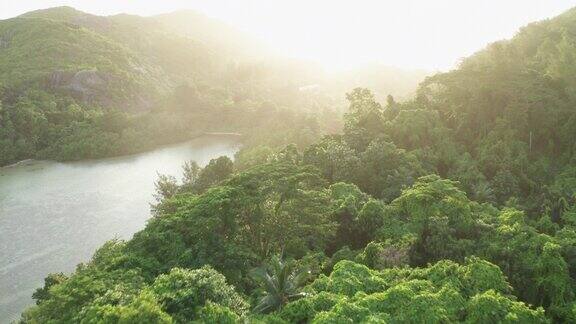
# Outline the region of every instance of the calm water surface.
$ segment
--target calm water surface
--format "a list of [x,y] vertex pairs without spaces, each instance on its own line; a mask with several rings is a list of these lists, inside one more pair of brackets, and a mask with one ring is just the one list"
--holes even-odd
[[185,161],[194,160],[203,165],[213,158],[224,155],[232,156],[240,146],[233,138],[221,137],[206,137],[184,144],[180,144],[137,155],[109,159],[69,163],[35,161],[21,165],[0,169],[0,323],[8,323],[19,318],[21,311],[32,302],[31,295],[36,288],[43,285],[43,279],[49,272],[72,272],[77,263],[87,261],[98,247],[108,240],[115,238],[128,239],[137,231],[142,229],[150,215],[150,205],[153,201],[154,185],[158,173],[174,175],[180,178],[181,166]]

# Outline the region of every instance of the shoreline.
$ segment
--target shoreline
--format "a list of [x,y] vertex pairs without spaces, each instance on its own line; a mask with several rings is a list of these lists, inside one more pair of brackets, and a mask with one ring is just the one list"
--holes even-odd
[[52,160],[37,160],[32,158],[26,159],[9,164],[4,166],[0,166],[0,170],[7,169],[24,165],[31,164],[35,162],[43,161],[64,162],[69,162],[92,161],[102,159],[121,157],[129,156],[153,151],[162,148],[185,143],[191,141],[201,138],[205,136],[226,136],[237,137],[239,138],[243,136],[241,133],[229,132],[205,132],[190,136],[189,138],[183,141],[178,141],[161,145],[156,146],[149,149],[131,153],[127,154],[123,154],[107,156],[103,156],[98,158],[89,159],[69,160],[62,161]]
[[10,168],[20,166],[26,164],[32,163],[39,160],[31,159],[26,159],[8,165],[2,166],[0,166],[0,169],[5,168]]
[[60,163],[47,160],[35,160],[29,164],[21,163],[19,167],[0,169],[0,217],[3,229],[18,229],[18,231],[7,231],[0,240],[0,266],[4,275],[0,280],[0,323],[4,323],[6,318],[16,321],[28,305],[35,305],[31,297],[35,289],[43,286],[45,277],[52,272],[72,273],[79,262],[88,262],[99,247],[107,241],[114,238],[127,239],[145,227],[146,222],[150,217],[150,203],[154,201],[154,183],[157,179],[157,173],[180,176],[184,162],[194,160],[203,166],[210,160],[224,155],[232,158],[241,145],[239,137],[231,136],[207,136],[160,147],[132,156],[128,156]]

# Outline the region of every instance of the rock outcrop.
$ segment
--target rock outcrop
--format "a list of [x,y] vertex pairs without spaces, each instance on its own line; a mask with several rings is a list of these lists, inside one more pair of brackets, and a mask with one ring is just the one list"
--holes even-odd
[[105,94],[111,78],[106,74],[95,70],[82,70],[75,73],[67,71],[55,71],[48,77],[49,88],[66,90],[71,91],[73,95],[82,99],[83,100],[92,100],[97,99],[98,96]]

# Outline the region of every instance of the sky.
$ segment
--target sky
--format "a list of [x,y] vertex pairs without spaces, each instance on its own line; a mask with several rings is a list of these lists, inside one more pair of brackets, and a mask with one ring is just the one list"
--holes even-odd
[[347,69],[370,63],[378,63],[407,69],[446,70],[454,67],[461,59],[474,53],[493,41],[512,37],[521,27],[531,22],[552,17],[576,5],[576,0],[345,0],[87,0],[0,0],[0,19],[10,18],[31,10],[67,5],[86,12],[101,15],[125,13],[147,16],[183,9],[192,9],[214,18],[221,20],[262,40],[284,56],[316,61],[328,69]]

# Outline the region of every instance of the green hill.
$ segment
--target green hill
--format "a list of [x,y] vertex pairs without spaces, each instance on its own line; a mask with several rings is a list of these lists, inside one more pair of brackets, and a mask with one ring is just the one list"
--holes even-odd
[[[149,91],[152,86],[146,68],[133,52],[117,43],[87,29],[64,22],[42,19],[16,18],[0,22],[0,82],[4,88],[14,92],[19,92],[32,87],[60,90],[67,89],[76,94],[100,100],[108,100],[112,103],[126,103],[139,93]],[[74,82],[83,80],[73,80],[74,74],[81,71],[95,71],[92,76],[97,79],[92,87],[87,84],[78,84],[76,88]]]
[[[357,88],[347,94],[349,105],[342,132],[318,138],[316,120],[297,121],[283,110],[245,109],[234,115],[249,100],[237,98],[220,117],[245,118],[243,126],[270,123],[271,132],[255,127],[259,140],[244,147],[233,160],[222,156],[202,168],[194,163],[184,165],[182,182],[163,175],[157,182],[158,201],[145,228],[127,241],[110,241],[97,251],[92,259],[70,275],[51,274],[34,294],[37,304],[22,314],[23,323],[65,322],[254,323],[576,323],[576,81],[576,8],[556,18],[526,26],[511,40],[495,43],[464,61],[458,69],[426,78],[413,99],[398,103],[391,95],[381,104],[369,89]],[[274,77],[251,67],[236,71],[235,86]],[[274,138],[282,137],[299,144],[276,148]],[[186,100],[190,92],[186,87],[180,94]],[[206,98],[198,95],[191,98],[200,102]]]
[[[93,158],[137,152],[162,144],[183,140],[206,130],[243,132],[249,142],[257,142],[249,138],[266,138],[269,145],[293,143],[309,144],[324,130],[336,131],[340,126],[339,115],[343,108],[343,92],[345,87],[374,85],[381,96],[391,93],[410,94],[422,76],[392,77],[391,73],[361,73],[359,77],[344,75],[333,78],[355,80],[335,82],[315,64],[274,56],[259,42],[227,25],[191,11],[182,11],[151,17],[142,17],[123,14],[105,17],[88,14],[69,7],[59,7],[29,12],[16,18],[0,21],[0,161],[3,165],[30,158],[63,160]],[[279,127],[291,132],[290,136],[280,135]],[[296,130],[305,129],[304,135]]]
[[[135,152],[160,144],[184,139],[207,128],[234,127],[221,122],[218,113],[235,93],[221,86],[222,76],[231,59],[203,43],[170,30],[154,19],[127,15],[101,17],[81,12],[69,7],[59,7],[31,12],[16,18],[0,21],[0,107],[0,165],[30,158],[71,159],[91,158]],[[218,107],[213,112],[201,113],[211,107]]]
[[[454,132],[454,139],[479,162],[478,166],[500,198],[501,203],[513,197],[527,197],[525,203],[531,203],[533,208],[543,208],[541,204],[545,199],[548,206],[558,212],[557,200],[562,196],[569,198],[555,183],[554,178],[564,172],[566,166],[573,165],[576,151],[575,137],[576,123],[576,35],[576,10],[572,9],[556,18],[531,24],[524,28],[511,40],[497,42],[463,61],[459,69],[431,77],[421,85],[419,92],[421,102],[431,109],[439,112],[444,124]],[[543,191],[550,193],[541,197]]]
[[[215,49],[203,44],[197,39],[180,35],[169,29],[152,17],[148,18],[123,14],[106,17],[96,16],[79,11],[69,7],[59,7],[35,11],[24,14],[20,17],[41,18],[62,21],[88,29],[118,43],[122,44],[133,51],[141,60],[154,68],[161,78],[172,81],[192,78],[201,81],[208,78],[225,65],[224,58]],[[218,25],[217,21],[212,24]]]

